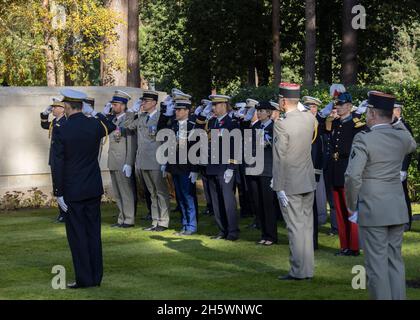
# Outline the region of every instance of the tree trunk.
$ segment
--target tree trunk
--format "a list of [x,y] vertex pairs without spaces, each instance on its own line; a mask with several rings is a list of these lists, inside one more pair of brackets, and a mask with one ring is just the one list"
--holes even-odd
[[127,79],[127,86],[139,88],[140,86],[139,54],[139,5],[137,0],[135,1],[128,1],[128,42],[127,65],[128,72]]
[[116,26],[115,30],[118,35],[118,40],[107,47],[101,60],[101,75],[102,85],[107,86],[127,86],[127,74],[128,32],[128,0],[110,0],[105,4],[113,10],[118,13],[119,17],[126,23],[122,23]]
[[320,0],[317,9],[317,19],[319,28],[318,39],[318,78],[320,82],[324,82],[330,84],[332,83],[332,62],[333,30],[333,22],[331,12],[328,8],[331,0]]
[[316,0],[306,0],[305,4],[305,30],[306,34],[305,57],[305,65],[304,86],[313,86],[315,81],[315,66],[316,44]]
[[273,42],[272,46],[273,46],[272,50],[273,60],[274,82],[277,86],[281,81],[281,71],[280,48],[280,0],[272,0],[272,36]]
[[[48,27],[46,27],[44,33],[45,54],[46,62],[46,74],[47,86],[56,86],[56,76],[54,60],[54,55],[51,41],[50,32]],[[49,12],[49,0],[42,0],[42,6],[45,10],[45,12]],[[51,26],[51,22],[47,15],[44,19],[44,26]]]
[[349,85],[353,85],[357,83],[357,32],[352,26],[352,14],[351,9],[359,2],[356,0],[343,0],[343,6],[342,35],[342,52],[341,75],[341,80],[345,86]]
[[[52,34],[51,39],[51,44],[53,52],[56,75],[56,85],[59,86],[64,86],[65,84],[65,77],[64,64],[58,41],[56,36]],[[59,10],[55,0],[51,0],[50,3],[50,13],[52,14],[53,20],[54,22],[54,18],[58,19],[59,17]],[[54,26],[54,23],[52,23],[52,27],[55,31],[58,27],[59,26]]]

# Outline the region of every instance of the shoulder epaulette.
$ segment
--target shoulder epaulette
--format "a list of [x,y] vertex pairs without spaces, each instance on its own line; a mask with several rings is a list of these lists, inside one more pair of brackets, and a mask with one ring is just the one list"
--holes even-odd
[[361,128],[359,127],[365,126],[365,123],[358,118],[353,118],[353,121],[355,125],[354,127],[357,128]]

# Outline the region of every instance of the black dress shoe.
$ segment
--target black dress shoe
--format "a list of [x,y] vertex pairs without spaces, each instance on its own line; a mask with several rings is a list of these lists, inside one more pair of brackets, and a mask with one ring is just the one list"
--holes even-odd
[[142,229],[145,231],[155,231],[156,227],[155,226],[152,226],[148,227]]
[[339,249],[341,250],[337,252],[333,255],[338,256],[347,256],[349,255],[348,251],[350,250],[348,249]]
[[120,228],[122,225],[118,223],[114,224],[113,225],[112,223],[111,228]]
[[226,238],[226,240],[231,241],[235,241],[239,239],[237,236],[232,236],[228,235]]
[[121,226],[121,228],[129,228],[134,227],[134,224],[127,224],[123,223]]
[[279,276],[278,279],[284,281],[288,281],[292,280],[297,281],[304,280],[307,278],[297,278],[292,276],[288,274],[284,276]]
[[159,232],[160,232],[164,231],[168,229],[167,227],[159,226],[157,226],[154,231]]
[[61,216],[61,215],[57,217],[55,221],[55,223],[64,223],[65,222],[64,217],[65,216]]
[[350,256],[358,256],[360,255],[360,251],[358,250],[348,250],[347,255]]

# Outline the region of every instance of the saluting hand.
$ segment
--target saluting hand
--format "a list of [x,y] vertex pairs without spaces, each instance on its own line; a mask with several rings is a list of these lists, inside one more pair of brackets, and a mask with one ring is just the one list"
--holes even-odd
[[108,102],[104,107],[103,112],[102,112],[105,116],[109,114],[112,108],[112,106],[111,102]]
[[53,107],[50,105],[42,112],[44,116],[45,115],[49,115],[52,111]]

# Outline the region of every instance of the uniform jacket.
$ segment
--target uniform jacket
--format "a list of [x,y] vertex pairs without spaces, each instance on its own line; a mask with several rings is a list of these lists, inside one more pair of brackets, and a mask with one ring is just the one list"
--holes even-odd
[[[50,125],[51,127],[51,141],[53,141],[55,137],[56,133],[55,129],[63,125],[67,119],[65,118],[67,117],[63,116],[58,120],[54,118],[52,121],[48,121],[49,115],[45,115],[42,113],[40,114],[41,122],[41,126],[43,129],[50,130]],[[53,160],[53,150],[50,146],[49,158],[49,162],[48,163],[51,167],[52,171],[54,167]]]
[[65,201],[80,201],[101,196],[103,193],[103,188],[98,158],[101,140],[106,134],[105,126],[110,134],[115,129],[115,125],[104,116],[98,113],[98,118],[93,117],[89,118],[80,112],[69,116],[66,122],[61,126],[57,128],[55,137],[52,143],[54,168],[53,172],[54,196],[64,196]]
[[116,128],[109,136],[108,166],[110,171],[121,171],[125,164],[129,165],[133,167],[135,162],[136,150],[137,145],[135,131],[129,130],[124,126],[124,123],[126,118],[126,114],[122,114],[120,118],[114,117],[111,119]]
[[137,132],[137,139],[136,158],[135,165],[137,169],[146,170],[160,170],[161,166],[156,158],[156,153],[162,142],[157,141],[156,137],[158,130],[158,124],[161,112],[157,111],[151,116],[144,112],[137,114],[133,112],[127,112],[125,121],[124,122],[124,126],[129,130],[133,130]]
[[400,179],[401,164],[405,156],[416,149],[416,143],[408,131],[400,128],[394,128],[390,125],[381,125],[369,131],[363,131],[355,136],[348,166],[345,175],[346,202],[350,210],[359,212],[358,217],[360,226],[377,226],[400,225],[408,222],[407,206],[402,185]]
[[284,120],[278,120],[274,123],[273,166],[273,191],[284,191],[288,195],[302,194],[314,191],[316,187],[315,177],[315,173],[311,157],[311,147],[315,126],[318,124],[316,118],[310,113],[306,112],[302,112],[297,109],[286,113]]

